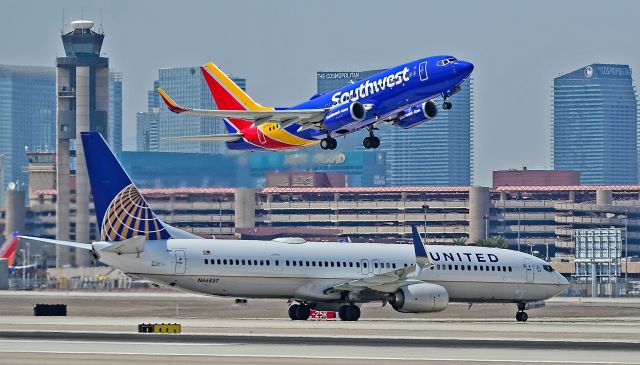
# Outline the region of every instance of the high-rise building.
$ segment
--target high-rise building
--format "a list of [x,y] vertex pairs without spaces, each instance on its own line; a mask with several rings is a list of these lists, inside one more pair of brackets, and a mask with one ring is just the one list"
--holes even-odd
[[[224,123],[220,118],[178,115],[163,107],[159,111],[159,150],[165,152],[226,153],[226,146],[222,143],[173,141],[163,139],[168,137],[194,135],[217,134],[227,133]],[[184,67],[182,68],[174,68],[160,69],[158,84],[178,103],[187,107],[205,109],[216,109],[215,103],[203,76],[198,67]],[[231,78],[242,89],[246,89],[246,80],[239,78]],[[149,95],[149,97],[157,98],[154,87],[154,95]],[[157,99],[153,99],[155,104]]]
[[[109,91],[109,79],[108,58],[101,57],[100,53],[104,35],[92,30],[94,23],[90,21],[80,20],[71,23],[72,31],[61,36],[66,56],[56,58],[57,111],[56,132],[56,188],[57,192],[56,209],[56,239],[67,240],[73,239],[78,242],[90,242],[91,233],[89,219],[90,187],[80,135],[81,131],[99,131],[107,139],[110,134],[108,129]],[[70,265],[71,257],[69,248],[58,246],[57,257],[57,266]],[[87,266],[91,261],[89,253],[84,250],[76,250],[74,263],[78,266]],[[75,225],[70,225],[72,191],[75,191]]]
[[27,185],[27,174],[21,170],[27,163],[25,152],[32,151],[53,151],[55,144],[55,87],[56,83],[54,69],[50,67],[16,66],[0,65],[0,155],[2,170],[0,174],[0,207],[3,203],[4,193],[10,181],[17,182],[20,189],[23,183]]
[[[472,184],[473,166],[473,122],[472,79],[463,85],[461,91],[449,98],[454,108],[448,111],[440,110],[438,116],[432,120],[409,130],[403,129],[384,124],[377,133],[381,139],[380,150],[386,152],[387,166],[386,184],[394,186],[466,186]],[[324,94],[373,75],[384,70],[373,70],[357,72],[317,72],[318,93]],[[351,135],[339,139],[338,148],[345,151],[362,149],[362,139],[367,135],[363,133]]]
[[159,86],[159,81],[155,80],[153,89],[147,92],[148,100],[148,107],[146,112],[138,112],[136,115],[136,150],[139,152],[155,152],[159,151],[159,141],[160,97],[156,90]]
[[122,120],[123,116],[122,105],[122,73],[118,72],[109,72],[109,99],[108,122],[108,140],[111,148],[115,153],[122,151]]
[[638,137],[638,112],[636,92],[632,83],[631,70],[628,65],[610,64],[592,64],[560,76],[554,79],[553,92],[552,147],[552,162],[555,169],[571,169],[580,171],[583,184],[591,185],[636,184],[638,180]]

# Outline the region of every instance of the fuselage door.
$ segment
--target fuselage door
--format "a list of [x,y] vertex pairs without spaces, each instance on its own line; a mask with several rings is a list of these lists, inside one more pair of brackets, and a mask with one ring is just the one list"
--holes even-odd
[[427,63],[426,61],[419,64],[419,76],[421,81],[425,81],[428,79],[427,68]]
[[185,251],[183,250],[175,250],[175,273],[178,274],[184,274],[186,271],[186,258]]
[[524,263],[526,274],[526,281],[528,282],[532,282],[534,279],[534,275],[533,264],[531,259],[526,258],[525,260],[524,258],[525,265]]
[[364,275],[368,275],[369,273],[369,261],[364,259],[362,260],[361,261],[361,273]]
[[375,259],[376,260],[372,260],[372,265],[371,272],[374,274],[380,274],[382,266],[379,260]]
[[259,140],[261,144],[266,144],[266,142],[267,142],[264,134],[262,130],[262,126],[258,126],[257,128],[256,126],[256,132]]

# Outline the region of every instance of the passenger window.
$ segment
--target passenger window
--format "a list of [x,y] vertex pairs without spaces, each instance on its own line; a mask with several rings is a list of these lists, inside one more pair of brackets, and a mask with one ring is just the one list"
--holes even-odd
[[306,261],[306,266],[309,267],[310,266],[310,262],[308,261]]
[[240,265],[240,263],[239,259],[236,259],[235,261],[236,265]]
[[478,266],[476,265],[474,265],[474,271],[478,271]]
[[392,268],[395,269],[396,268],[396,264],[394,263],[392,263]]
[[244,259],[242,260],[241,261],[242,265],[246,265],[246,261]]
[[233,259],[230,259],[229,261],[229,265],[233,265]]
[[337,261],[336,266],[339,267],[341,266],[339,261],[338,263]]
[[303,261],[300,260],[298,263],[299,263],[299,266],[303,266]]
[[217,259],[217,264],[220,265],[221,264],[221,260],[219,259]]
[[491,271],[495,271],[495,266],[491,266]]
[[258,260],[254,260],[254,266],[257,266],[258,264]]
[[343,267],[347,267],[347,266],[346,262],[343,262]]
[[465,266],[463,265],[460,266],[460,267],[463,272],[465,270]]
[[275,262],[275,266],[279,266],[279,262],[277,259]]
[[378,268],[378,263],[376,262],[374,262],[374,268]]
[[480,270],[480,271],[484,271],[483,266],[479,266]]
[[325,266],[325,267],[329,267],[329,265],[327,261],[324,262]]
[[253,265],[252,264],[252,261],[251,260],[247,260],[248,267],[249,266]]
[[457,270],[458,270],[458,265],[454,265],[454,269]]
[[318,264],[319,268],[320,267],[324,266],[322,265],[322,261],[319,261]]
[[316,262],[314,261],[311,262],[313,267],[317,266],[316,265]]
[[333,267],[334,267],[334,262],[330,262],[330,266]]
[[453,267],[450,263],[448,266],[448,270],[450,270],[450,272],[453,268]]
[[204,259],[204,263],[207,264],[208,264],[208,259]]
[[502,266],[502,271],[505,272],[507,271],[506,266]]
[[223,261],[224,266],[225,265],[227,265],[227,261],[225,258]]
[[508,269],[509,272],[512,272],[512,267],[509,266]]
[[356,262],[356,267],[359,268],[360,268],[360,263],[358,262]]
[[289,260],[286,260],[285,263],[286,266],[289,266],[290,264]]
[[296,261],[293,261],[293,265],[294,267],[298,264],[297,263]]
[[467,265],[467,270],[470,271],[471,271],[471,265]]
[[352,268],[353,266],[353,262],[349,262],[349,267]]
[[501,267],[499,266],[497,266],[497,271],[501,271]]
[[366,262],[363,262],[363,268],[367,268],[368,266]]
[[270,261],[268,260],[266,260],[266,265],[269,266],[270,266]]
[[260,260],[260,266],[263,266],[264,265],[264,261],[262,260]]
[[404,266],[405,268],[409,266],[408,265],[407,263],[404,263]]

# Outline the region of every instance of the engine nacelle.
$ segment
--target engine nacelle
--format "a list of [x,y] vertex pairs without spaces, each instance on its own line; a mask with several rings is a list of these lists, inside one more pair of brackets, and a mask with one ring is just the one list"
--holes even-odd
[[394,122],[395,126],[405,129],[411,128],[430,120],[436,117],[438,112],[438,108],[436,104],[433,100],[428,100],[430,101],[425,102],[419,106],[416,106],[409,109],[403,114],[398,116]]
[[389,297],[389,302],[396,311],[407,313],[415,313],[436,312],[444,310],[447,306],[449,301],[448,293],[445,288],[439,285],[428,283],[416,283],[401,287]]
[[339,131],[344,126],[350,123],[363,121],[366,116],[366,110],[363,104],[356,102],[352,102],[332,107],[325,116],[324,123],[325,127],[330,131]]

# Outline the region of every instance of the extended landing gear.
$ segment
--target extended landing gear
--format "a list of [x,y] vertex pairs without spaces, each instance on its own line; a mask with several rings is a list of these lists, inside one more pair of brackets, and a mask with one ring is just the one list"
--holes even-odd
[[380,146],[380,139],[374,135],[373,130],[375,129],[371,126],[368,126],[367,128],[369,132],[369,136],[364,138],[363,141],[363,145],[366,149],[377,148]]
[[528,318],[528,314],[524,311],[525,309],[525,304],[523,303],[518,303],[518,311],[516,314],[516,320],[519,322],[526,322]]
[[310,316],[310,307],[306,305],[302,304],[294,304],[289,307],[288,313],[291,320],[307,320]]
[[334,150],[337,146],[337,140],[329,136],[325,138],[323,138],[320,142],[320,147],[324,150]]
[[359,307],[355,305],[351,304],[349,305],[345,305],[340,307],[338,312],[339,318],[343,321],[357,321],[360,317],[361,311]]
[[445,110],[450,110],[452,107],[452,103],[447,101],[446,102],[446,98],[442,105],[442,109]]

